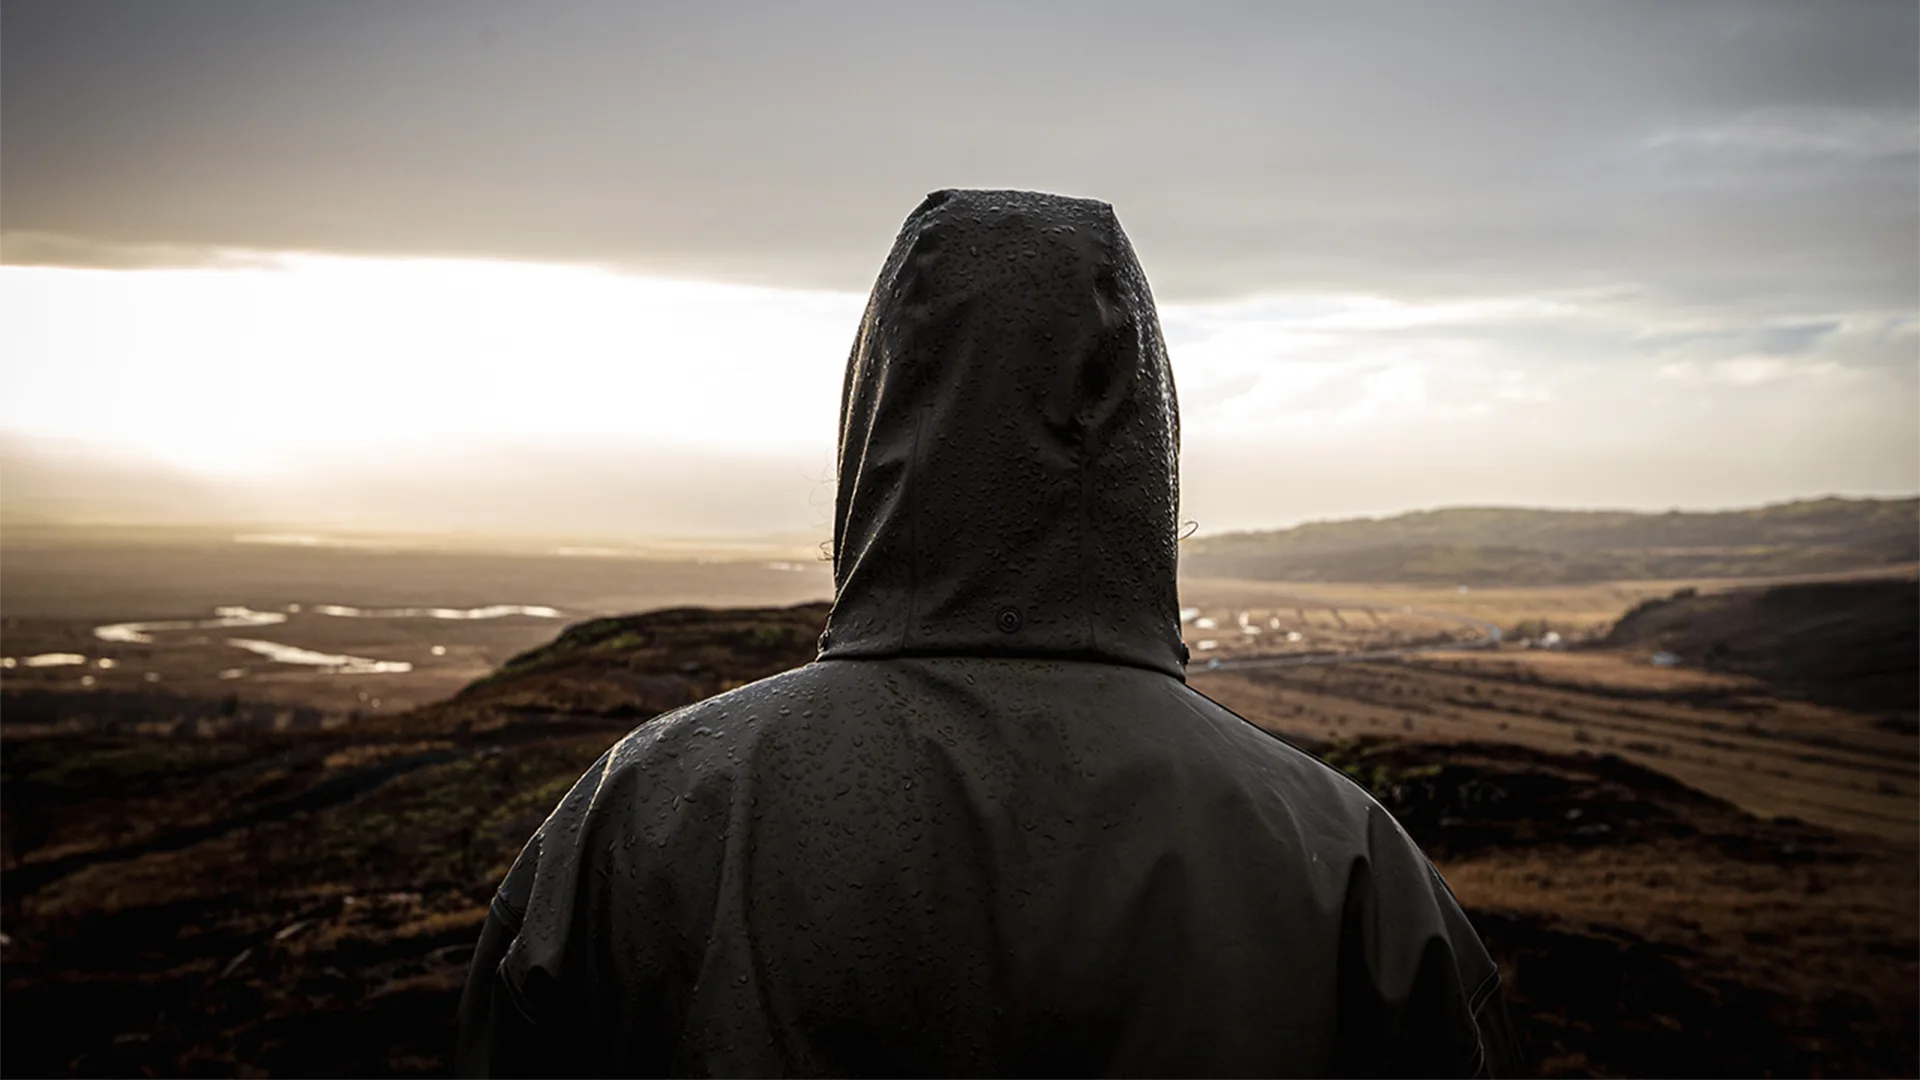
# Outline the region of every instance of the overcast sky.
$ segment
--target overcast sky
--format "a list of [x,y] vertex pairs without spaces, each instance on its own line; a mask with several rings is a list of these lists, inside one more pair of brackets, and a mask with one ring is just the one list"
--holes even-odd
[[685,470],[732,453],[743,477],[662,513],[693,528],[810,527],[831,453],[834,395],[860,301],[902,217],[927,191],[946,186],[1031,186],[1114,202],[1160,299],[1186,412],[1186,513],[1210,530],[1448,504],[1729,505],[1828,492],[1909,493],[1920,487],[1916,335],[1920,272],[1920,28],[1914,3],[906,4],[8,1],[0,13],[0,362],[8,384],[0,435],[117,448],[202,472],[302,469],[367,493],[392,480],[365,463],[403,455],[424,477],[504,454],[578,472],[584,460]]

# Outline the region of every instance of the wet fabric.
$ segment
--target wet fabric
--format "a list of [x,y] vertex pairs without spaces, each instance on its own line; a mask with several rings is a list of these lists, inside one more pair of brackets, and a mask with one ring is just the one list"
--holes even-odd
[[458,1067],[464,1074],[1467,1075],[1515,1068],[1496,970],[1439,876],[1387,812],[1349,780],[1185,686],[1175,581],[1178,421],[1173,382],[1150,292],[1127,240],[1106,203],[1019,192],[936,192],[909,217],[876,283],[849,361],[843,395],[834,553],[836,599],[816,662],[660,717],[623,739],[578,782],[528,844],[496,895],[462,1002]]

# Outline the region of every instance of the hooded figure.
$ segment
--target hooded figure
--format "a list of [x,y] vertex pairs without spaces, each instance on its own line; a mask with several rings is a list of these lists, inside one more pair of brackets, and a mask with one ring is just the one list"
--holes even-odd
[[495,896],[462,1003],[458,1068],[470,1074],[1308,1074],[1466,1075],[1514,1068],[1495,967],[1438,874],[1389,814],[1350,780],[1187,687],[1176,588],[1178,406],[1149,287],[1108,204],[1025,192],[941,191],[909,216],[873,290],[848,364],[842,398],[834,544],[835,602],[814,663],[658,717],[620,741],[580,780],[529,842]]

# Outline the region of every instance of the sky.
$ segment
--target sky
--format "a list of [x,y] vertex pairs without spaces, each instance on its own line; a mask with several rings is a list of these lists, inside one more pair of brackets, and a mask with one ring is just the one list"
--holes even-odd
[[1727,507],[1826,494],[1907,495],[1920,488],[1920,17],[1909,3],[1413,3],[707,4],[5,1],[0,28],[0,506],[146,502],[150,511],[384,524],[688,534],[821,530],[829,525],[837,390],[864,296],[902,218],[930,190],[958,186],[1038,188],[1112,201],[1157,295],[1183,406],[1183,516],[1208,532],[1452,505]]

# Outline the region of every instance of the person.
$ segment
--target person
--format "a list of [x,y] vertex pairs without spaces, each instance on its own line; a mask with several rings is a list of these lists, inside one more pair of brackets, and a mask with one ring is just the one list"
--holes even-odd
[[1016,191],[939,191],[910,214],[872,290],[843,381],[833,548],[835,598],[815,662],[664,715],[635,729],[586,772],[530,840],[495,895],[462,1000],[457,1068],[470,1075],[733,1074],[1503,1074],[1516,1067],[1495,967],[1437,872],[1388,813],[1350,780],[1186,686],[1176,583],[1178,413],[1172,376],[1147,282],[1109,204]]

